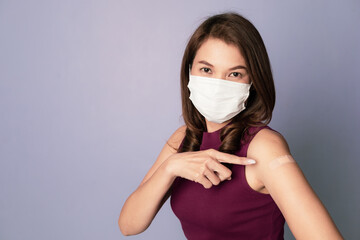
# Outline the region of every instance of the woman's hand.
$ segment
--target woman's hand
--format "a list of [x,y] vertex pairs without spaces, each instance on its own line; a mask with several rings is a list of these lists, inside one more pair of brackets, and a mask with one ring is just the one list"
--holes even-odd
[[232,171],[220,163],[226,163],[243,165],[247,165],[254,164],[255,160],[250,159],[243,157],[238,157],[238,156],[220,152],[213,149],[208,150],[191,152],[176,153],[170,156],[167,160],[165,164],[167,165],[166,168],[174,178],[177,177],[181,177],[202,184],[206,188],[210,188],[214,185],[218,185],[222,181],[231,179]]
[[179,147],[185,135],[186,126],[183,126],[176,130],[173,134],[163,148],[154,164],[148,172],[138,187],[128,198],[124,204],[119,217],[119,225],[120,229],[124,235],[132,235],[137,234],[143,231],[148,227],[163,204],[169,197],[174,179],[179,176],[187,179],[201,183],[204,187],[209,188],[231,177],[231,171],[220,163],[243,164],[254,164],[249,159],[235,156],[230,154],[222,153],[212,149],[204,151],[177,153],[176,151]]

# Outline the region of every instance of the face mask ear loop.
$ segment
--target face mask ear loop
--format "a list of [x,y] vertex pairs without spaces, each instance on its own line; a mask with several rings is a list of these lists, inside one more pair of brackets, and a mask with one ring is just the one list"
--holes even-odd
[[[251,89],[253,86],[253,82],[251,80],[249,88],[249,94],[250,96]],[[254,88],[253,90],[255,90]]]

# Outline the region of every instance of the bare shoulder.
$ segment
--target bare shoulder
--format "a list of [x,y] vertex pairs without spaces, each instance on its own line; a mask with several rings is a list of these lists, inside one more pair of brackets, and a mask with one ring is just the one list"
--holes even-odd
[[176,153],[185,135],[186,129],[186,125],[179,127],[170,137],[162,149],[153,165],[145,176],[140,185],[141,185],[147,181],[154,173],[165,160],[171,155]]
[[173,149],[178,149],[181,143],[185,136],[186,132],[186,125],[182,125],[184,126],[179,127],[170,137],[167,142],[168,145]]
[[279,133],[270,129],[264,129],[261,130],[256,134],[252,140],[249,145],[247,157],[257,160],[258,163],[270,161],[276,157],[284,155],[290,155],[290,150],[288,144],[284,137]]
[[255,177],[270,195],[281,211],[285,218],[292,232],[296,239],[343,239],[337,229],[330,216],[313,190],[296,162],[292,157],[287,143],[285,139],[281,134],[270,129],[261,129],[254,137],[249,146],[248,153],[248,157],[257,160],[256,164],[246,167],[252,169]]

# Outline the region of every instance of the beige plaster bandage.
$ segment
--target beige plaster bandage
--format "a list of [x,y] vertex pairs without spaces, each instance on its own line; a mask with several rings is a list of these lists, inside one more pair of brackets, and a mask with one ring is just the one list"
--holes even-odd
[[295,163],[295,162],[294,158],[290,155],[284,155],[279,157],[278,157],[274,159],[269,162],[269,168],[272,170],[276,169],[281,166],[288,163]]

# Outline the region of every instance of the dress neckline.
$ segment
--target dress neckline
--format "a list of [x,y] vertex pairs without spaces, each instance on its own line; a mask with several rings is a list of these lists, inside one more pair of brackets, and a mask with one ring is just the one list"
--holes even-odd
[[224,128],[232,123],[232,119],[231,121],[222,127],[215,131],[211,132],[205,131],[203,132],[205,136],[206,135],[220,134],[221,130],[224,129]]
[[201,149],[206,148],[212,148],[216,149],[216,148],[220,147],[221,143],[220,134],[222,130],[226,125],[221,128],[213,132],[203,132],[202,142],[201,147]]
[[227,125],[224,126],[217,130],[212,132],[206,132],[208,131],[202,133],[205,135],[203,136],[208,135],[213,135],[220,134],[221,130]]

